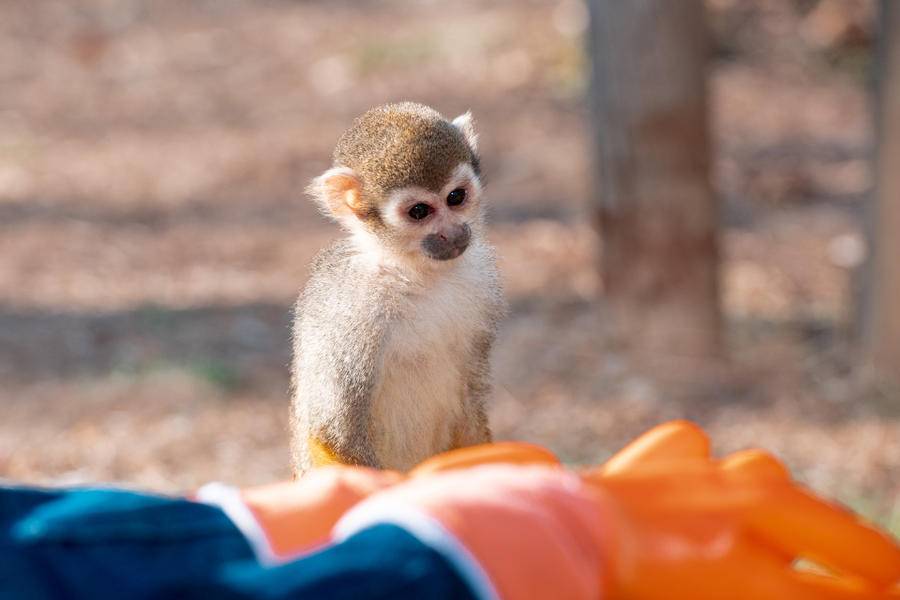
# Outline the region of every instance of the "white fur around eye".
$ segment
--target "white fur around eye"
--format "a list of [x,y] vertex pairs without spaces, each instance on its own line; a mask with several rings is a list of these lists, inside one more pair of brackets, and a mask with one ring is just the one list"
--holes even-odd
[[408,216],[408,209],[417,202],[423,202],[429,204],[434,204],[436,200],[433,193],[416,186],[409,186],[393,191],[389,196],[385,204],[384,204],[382,217],[387,225],[398,228],[408,226],[413,222]]
[[458,188],[468,188],[468,200],[475,199],[480,196],[482,190],[480,182],[473,169],[469,163],[461,163],[454,171],[448,184],[442,189],[441,196],[444,200],[450,192]]
[[409,186],[397,189],[391,192],[383,206],[382,217],[387,225],[399,228],[406,227],[413,223],[407,216],[409,208],[418,202],[422,202],[433,205],[443,205],[449,193],[458,188],[467,188],[467,201],[475,200],[481,195],[482,189],[479,179],[469,163],[461,163],[453,171],[448,181],[437,195],[418,186]]

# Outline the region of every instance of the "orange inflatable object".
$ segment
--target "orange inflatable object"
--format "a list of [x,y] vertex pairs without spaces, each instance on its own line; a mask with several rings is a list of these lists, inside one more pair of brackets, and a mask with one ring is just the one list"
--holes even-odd
[[[900,550],[893,539],[864,523],[849,511],[814,495],[793,481],[784,465],[765,451],[747,450],[718,460],[711,455],[709,439],[699,427],[685,421],[661,425],[634,441],[600,467],[577,470],[564,469],[550,451],[529,444],[499,443],[455,450],[427,460],[406,475],[339,466],[315,470],[296,482],[243,491],[243,498],[263,528],[276,555],[288,557],[327,541],[335,524],[381,518],[404,521],[417,513],[437,522],[477,560],[501,598],[595,598],[602,588],[602,598],[629,600],[900,599]],[[817,568],[797,568],[798,561]]]
[[643,469],[657,469],[664,468],[669,464],[682,465],[692,461],[698,464],[704,463],[709,459],[711,451],[710,443],[707,437],[699,427],[687,421],[673,421],[659,426],[644,434],[613,456],[599,469],[600,473],[612,476],[623,473],[636,473]]
[[424,461],[410,471],[410,476],[418,476],[450,470],[466,468],[472,466],[498,463],[503,464],[559,466],[559,460],[553,453],[546,449],[536,445],[518,442],[498,442],[495,443],[457,449],[446,452],[428,459]]
[[[745,451],[718,461],[709,455],[709,443],[701,429],[687,422],[674,422],[656,428],[632,443],[602,468],[585,474],[586,478],[613,496],[622,512],[623,536],[635,547],[630,555],[619,556],[612,598],[781,598],[900,598],[889,592],[890,585],[900,580],[900,550],[891,538],[864,524],[847,510],[818,498],[792,482],[787,470],[777,459],[761,451]],[[793,567],[802,558],[828,569],[833,575],[815,575]]]
[[266,536],[269,548],[278,559],[286,560],[317,547],[329,541],[332,528],[341,516],[361,500],[376,492],[400,481],[403,477],[396,472],[338,466],[315,469],[297,481],[278,483],[246,489],[241,492],[242,500],[250,509]]
[[435,522],[474,557],[487,576],[495,593],[484,596],[505,599],[596,599],[606,578],[604,541],[610,538],[613,515],[605,513],[603,501],[571,471],[544,465],[491,463],[410,479],[363,502],[349,514],[343,524],[353,532],[384,520],[410,526],[414,530],[420,530]]

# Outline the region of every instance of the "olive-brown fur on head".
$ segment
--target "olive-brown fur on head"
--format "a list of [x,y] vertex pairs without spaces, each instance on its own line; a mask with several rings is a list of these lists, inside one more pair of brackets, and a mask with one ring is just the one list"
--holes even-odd
[[478,160],[474,149],[467,140],[464,132],[432,108],[412,102],[379,106],[363,114],[341,137],[334,152],[335,166],[350,168],[361,178],[366,192],[381,195],[400,187],[415,185],[436,192],[460,163],[470,162],[477,172]]

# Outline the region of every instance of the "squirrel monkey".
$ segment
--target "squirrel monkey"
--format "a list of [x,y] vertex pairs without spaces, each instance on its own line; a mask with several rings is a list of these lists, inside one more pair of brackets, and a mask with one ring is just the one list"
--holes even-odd
[[291,431],[294,472],[298,474],[314,466],[336,462],[404,471],[432,455],[449,449],[491,441],[485,405],[490,390],[489,353],[505,306],[492,248],[486,241],[477,139],[470,112],[450,121],[428,106],[407,102],[376,107],[359,117],[337,142],[333,167],[314,180],[309,190],[325,214],[337,221],[350,235],[320,252],[313,263],[310,278],[296,305],[293,338]]

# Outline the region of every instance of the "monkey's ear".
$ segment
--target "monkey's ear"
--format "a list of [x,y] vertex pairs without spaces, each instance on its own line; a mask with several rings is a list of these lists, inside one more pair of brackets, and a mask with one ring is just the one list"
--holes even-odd
[[470,110],[452,120],[452,124],[462,132],[473,152],[477,153],[478,149],[477,143],[478,139],[478,136],[475,130],[475,124]]
[[327,215],[337,219],[341,219],[358,213],[361,208],[362,198],[361,194],[362,188],[361,182],[353,170],[347,167],[335,167],[328,170],[313,180],[307,189],[308,193],[314,198],[323,212]]

